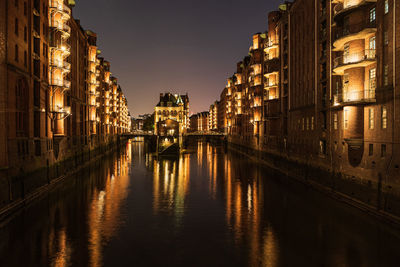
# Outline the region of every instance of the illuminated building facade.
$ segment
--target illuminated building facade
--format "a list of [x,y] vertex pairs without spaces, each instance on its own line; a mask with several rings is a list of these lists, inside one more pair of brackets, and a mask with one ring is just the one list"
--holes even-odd
[[[398,184],[400,156],[398,119],[399,115],[399,85],[400,39],[399,35],[400,17],[400,2],[392,0],[365,1],[361,0],[325,0],[319,1],[298,0],[280,5],[279,10],[269,13],[267,33],[254,34],[249,55],[237,64],[235,74],[227,80],[227,85],[220,97],[220,111],[217,129],[228,134],[229,143],[298,162],[331,173],[339,173],[338,183],[343,183],[342,192],[351,195],[350,188],[357,188],[358,195],[353,191],[355,198],[378,206],[377,194],[392,194],[400,191]],[[345,177],[352,177],[350,183]],[[366,190],[365,183],[370,184]]]
[[219,102],[217,101],[215,101],[214,104],[211,105],[209,111],[209,127],[208,127],[210,131],[218,131],[218,118],[219,110],[218,112],[219,106]]
[[[96,44],[97,34],[83,29],[79,21],[72,17],[72,7],[76,4],[71,0],[58,0],[12,1],[0,0],[0,47],[0,75],[0,177],[20,177],[33,173],[38,175],[31,175],[32,185],[20,188],[8,200],[22,196],[34,189],[34,184],[41,185],[45,176],[49,180],[59,175],[64,165],[66,169],[71,158],[79,156],[75,162],[87,160],[91,152],[102,146],[117,141],[118,135],[130,131],[130,121],[126,98],[120,88],[110,76],[110,66],[104,63],[98,56],[99,52]],[[58,164],[57,170],[51,169]]]
[[209,112],[201,112],[196,114],[195,114],[190,117],[190,132],[207,132],[212,130],[210,127],[211,124],[210,121],[211,116]]
[[189,99],[188,95],[181,95],[169,93],[161,93],[159,102],[155,108],[155,133],[158,135],[163,135],[178,136],[186,133],[189,128],[190,124],[189,117]]

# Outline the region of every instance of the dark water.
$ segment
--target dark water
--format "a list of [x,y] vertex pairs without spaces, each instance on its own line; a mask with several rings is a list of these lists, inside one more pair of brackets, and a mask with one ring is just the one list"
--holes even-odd
[[131,143],[119,153],[103,160],[89,169],[69,179],[55,190],[33,204],[0,226],[0,266],[400,266],[400,240],[397,232],[358,211],[324,196],[256,164],[237,154],[225,153],[221,147],[200,143],[193,147],[193,153],[174,158],[157,160],[144,152],[142,143]]

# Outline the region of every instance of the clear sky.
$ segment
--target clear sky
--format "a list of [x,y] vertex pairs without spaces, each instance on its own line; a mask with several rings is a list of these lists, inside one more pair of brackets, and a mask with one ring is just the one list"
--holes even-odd
[[76,19],[80,19],[84,29],[90,29],[98,34],[98,45],[103,57],[111,63],[111,71],[117,78],[128,99],[130,112],[134,116],[151,112],[158,101],[160,92],[171,91],[177,93],[189,93],[191,113],[207,110],[211,103],[218,99],[228,77],[234,73],[237,62],[247,55],[251,42],[252,34],[265,31],[267,27],[267,15],[269,11],[276,10],[283,0],[78,0],[73,12]]

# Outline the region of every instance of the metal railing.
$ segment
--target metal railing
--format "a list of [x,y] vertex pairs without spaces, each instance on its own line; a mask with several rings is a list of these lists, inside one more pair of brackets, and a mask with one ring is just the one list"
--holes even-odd
[[61,1],[62,2],[55,0],[50,0],[49,7],[51,9],[55,9],[60,12],[64,13],[70,16],[71,14],[71,9]]
[[363,90],[347,92],[334,94],[333,99],[333,104],[336,105],[343,103],[353,102],[366,101],[374,100],[376,96],[375,91],[375,89],[371,90]]
[[71,82],[67,80],[57,79],[50,79],[49,84],[51,85],[49,86],[54,86],[63,87],[69,89],[71,85]]
[[50,61],[50,65],[53,67],[62,68],[66,70],[70,70],[71,66],[71,64],[65,61],[60,60],[56,59],[51,59]]
[[334,59],[334,68],[336,68],[343,65],[359,63],[365,60],[375,60],[376,56],[376,50],[374,49],[366,49],[366,50],[358,52],[348,54],[340,56]]
[[369,0],[359,0],[358,2],[354,1],[350,1],[345,5],[342,3],[338,3],[334,8],[334,14],[335,16],[339,13],[346,10],[358,7],[369,2],[372,2]]

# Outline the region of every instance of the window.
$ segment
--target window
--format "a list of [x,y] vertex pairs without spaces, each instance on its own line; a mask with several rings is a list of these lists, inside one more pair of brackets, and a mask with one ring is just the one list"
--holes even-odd
[[376,68],[372,68],[371,70],[370,68],[369,75],[369,84],[370,96],[371,98],[374,97],[374,92],[376,88]]
[[345,109],[347,110],[344,110],[344,129],[348,129],[349,123],[348,119],[349,115],[349,110]]
[[389,0],[385,0],[384,6],[384,10],[385,14],[388,14],[389,12]]
[[387,127],[387,109],[386,107],[382,107],[381,114],[382,112],[381,116],[382,114],[381,123],[382,129],[386,129]]
[[373,156],[373,152],[374,146],[373,144],[369,144],[369,156]]
[[15,60],[17,63],[19,59],[18,46],[19,45],[15,45]]
[[305,128],[305,120],[306,119],[302,118],[302,129],[304,132]]
[[311,130],[314,130],[314,116],[312,116],[311,119]]
[[374,8],[373,7],[370,11],[369,16],[370,22],[375,22],[376,18],[376,9]]
[[369,41],[369,49],[370,49],[368,54],[366,55],[370,58],[375,58],[376,54],[375,56],[376,46],[376,37],[374,36],[375,37],[371,37]]
[[369,47],[371,50],[375,50],[376,48],[376,37],[374,36],[375,37],[371,37],[369,41]]
[[27,28],[25,25],[24,30],[24,41],[27,42]]
[[309,126],[309,119],[307,116],[306,121],[306,130],[308,131],[310,129]]
[[381,147],[381,157],[385,157],[386,155],[386,144],[382,144]]
[[384,86],[387,86],[389,83],[388,72],[389,72],[387,63],[384,67]]
[[27,3],[25,0],[24,5],[24,15],[27,16]]
[[24,51],[24,66],[27,67],[27,51]]
[[15,7],[19,8],[18,7],[19,3],[19,0],[15,0]]
[[371,108],[369,110],[369,129],[374,129],[374,110],[375,109]]
[[18,20],[19,19],[15,18],[15,33],[18,37]]
[[337,130],[338,128],[338,115],[336,112],[334,115],[334,130]]

